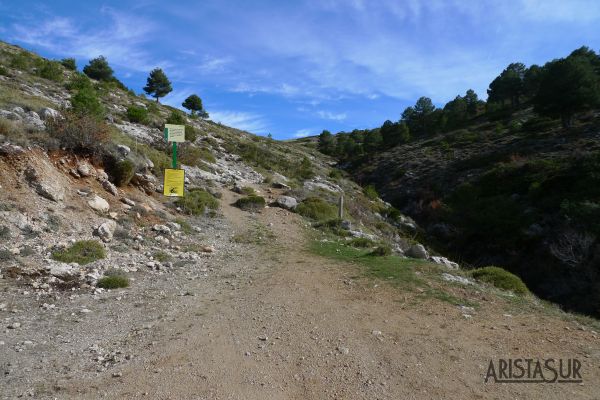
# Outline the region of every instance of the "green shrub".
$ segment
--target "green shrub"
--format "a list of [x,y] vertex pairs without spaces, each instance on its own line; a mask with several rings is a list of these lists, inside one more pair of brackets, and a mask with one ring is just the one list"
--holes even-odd
[[376,244],[373,240],[366,238],[355,238],[348,242],[350,246],[358,248],[370,248],[375,246]]
[[10,229],[6,226],[0,226],[0,239],[9,239],[11,236]]
[[251,187],[246,186],[241,188],[241,193],[246,195],[248,196],[252,195],[256,195],[256,193],[255,189]]
[[216,198],[208,192],[202,189],[193,189],[184,196],[176,201],[176,205],[180,207],[184,213],[195,215],[202,215],[207,208],[212,210],[217,209],[219,204]]
[[13,55],[10,64],[11,67],[19,70],[24,71],[28,70],[31,66],[31,57],[25,52],[20,52],[20,53]]
[[104,108],[101,103],[95,91],[91,88],[84,88],[77,91],[77,92],[71,99],[72,108],[75,113],[82,115],[88,115],[100,118],[104,117]]
[[169,254],[165,252],[161,251],[154,253],[153,256],[154,259],[160,262],[166,262],[171,260],[172,258],[173,257]]
[[100,288],[108,289],[125,288],[129,286],[129,280],[126,276],[120,275],[111,275],[102,277],[98,280],[97,285]]
[[489,283],[499,288],[512,291],[517,294],[525,294],[529,292],[526,286],[521,279],[517,276],[501,268],[492,266],[481,268],[471,271],[471,275],[476,279],[483,282]]
[[197,132],[195,128],[193,126],[189,125],[185,125],[185,140],[194,143],[197,138]]
[[0,250],[0,261],[9,261],[15,258],[11,251],[7,250]]
[[94,90],[93,85],[90,79],[85,75],[80,73],[76,73],[78,74],[73,75],[70,81],[66,84],[66,88],[71,91],[86,89],[90,89]]
[[51,257],[55,260],[67,263],[75,262],[81,265],[84,265],[106,257],[105,249],[99,241],[91,240],[76,241],[73,245],[66,249],[53,252]]
[[0,76],[8,76],[8,72],[6,68],[4,66],[0,65]]
[[338,180],[342,178],[343,177],[342,172],[338,169],[332,169],[328,175],[329,177],[330,178],[334,180]]
[[42,67],[39,71],[39,75],[43,78],[57,82],[61,82],[63,78],[63,69],[61,65],[57,62],[51,61],[45,61]]
[[172,111],[169,117],[167,118],[166,123],[169,124],[181,125],[185,125],[186,120],[184,114],[178,111]]
[[202,164],[201,160],[202,161],[206,161],[210,163],[215,163],[216,159],[212,153],[208,149],[190,145],[189,144],[181,149],[179,157],[179,161],[183,164],[191,166],[198,166]]
[[304,157],[296,170],[296,175],[298,178],[305,179],[310,179],[314,177],[315,175],[312,165],[311,161],[306,157]]
[[310,218],[316,221],[322,221],[334,219],[337,217],[337,207],[333,205],[328,203],[320,198],[316,197],[309,197],[303,201],[296,207],[296,212],[301,215]]
[[385,245],[381,245],[381,246],[376,247],[373,251],[369,253],[369,255],[374,256],[380,257],[389,256],[392,254],[392,250],[389,246]]
[[373,185],[369,185],[363,188],[363,192],[366,197],[371,200],[375,200],[380,197]]
[[135,174],[135,167],[134,163],[130,160],[122,160],[115,163],[111,171],[110,171],[113,178],[114,183],[118,186],[124,186],[128,185]]
[[76,62],[75,58],[65,58],[61,60],[60,63],[64,67],[69,70],[75,71],[77,69]]
[[266,203],[265,199],[263,197],[255,195],[248,195],[250,196],[243,197],[237,200],[234,205],[239,208],[246,211],[257,211],[265,207]]
[[128,107],[127,112],[127,116],[130,122],[137,123],[145,123],[147,120],[148,116],[148,112],[144,107],[134,106],[133,105]]

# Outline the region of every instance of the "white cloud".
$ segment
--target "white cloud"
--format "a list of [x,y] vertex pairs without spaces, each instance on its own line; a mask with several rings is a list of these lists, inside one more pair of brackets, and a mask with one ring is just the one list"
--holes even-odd
[[301,129],[295,132],[293,135],[294,138],[302,138],[314,135],[315,129],[311,128],[307,128],[305,129]]
[[172,65],[168,62],[155,62],[151,61],[153,57],[143,46],[149,39],[151,33],[158,27],[151,21],[134,15],[126,14],[103,6],[98,17],[106,19],[105,28],[88,27],[71,18],[59,17],[52,17],[40,22],[24,23],[20,22],[13,25],[12,34],[12,39],[31,45],[37,46],[58,54],[86,58],[92,58],[102,55],[106,56],[111,64],[139,71],[147,71],[157,66],[164,68]]
[[264,134],[269,133],[268,128],[269,124],[262,115],[250,112],[230,111],[210,111],[210,119],[228,126],[253,133]]
[[344,113],[333,113],[329,111],[318,111],[317,114],[320,118],[330,120],[337,121],[341,121],[346,119],[348,114]]

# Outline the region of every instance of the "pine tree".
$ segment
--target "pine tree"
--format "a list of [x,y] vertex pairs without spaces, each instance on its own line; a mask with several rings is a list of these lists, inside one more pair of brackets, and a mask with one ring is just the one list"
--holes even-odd
[[159,102],[159,98],[163,97],[172,91],[171,83],[161,68],[156,68],[151,71],[147,79],[147,83],[143,90],[149,95],[156,98],[156,102]]
[[191,115],[193,116],[197,113],[201,116],[202,116],[203,108],[202,100],[195,94],[191,94],[193,95],[188,96],[182,104],[183,107],[191,111]]
[[113,74],[113,69],[109,65],[107,60],[104,56],[100,56],[96,58],[91,60],[83,69],[84,74],[93,79],[104,81],[110,81],[114,79]]

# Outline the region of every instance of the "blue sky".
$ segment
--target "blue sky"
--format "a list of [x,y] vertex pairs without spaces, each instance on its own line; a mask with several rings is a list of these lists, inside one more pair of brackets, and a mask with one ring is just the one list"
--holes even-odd
[[398,120],[403,109],[422,95],[428,96],[439,106],[472,87],[483,99],[488,84],[510,62],[520,61],[528,65],[564,56],[582,44],[598,51],[600,47],[600,1],[566,0],[395,0],[245,0],[160,1],[154,0],[54,1],[0,0],[0,38],[52,58],[75,57],[80,68],[92,57],[105,54],[120,80],[137,92],[142,92],[148,72],[156,66],[163,68],[173,83],[174,91],[162,101],[177,107],[191,92],[200,95],[212,119],[249,131],[281,139],[319,133],[323,129],[336,131],[376,127],[387,119]]

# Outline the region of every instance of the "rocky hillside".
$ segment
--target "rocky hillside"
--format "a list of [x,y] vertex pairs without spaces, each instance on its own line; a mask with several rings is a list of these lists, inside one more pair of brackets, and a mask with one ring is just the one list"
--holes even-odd
[[539,118],[526,103],[513,113],[502,117],[484,114],[471,120],[460,129],[433,135],[426,135],[388,149],[376,152],[343,167],[363,185],[373,184],[382,197],[404,213],[414,218],[422,228],[418,235],[436,249],[468,266],[477,267],[492,265],[504,267],[520,276],[531,290],[540,296],[574,310],[600,316],[600,260],[599,256],[600,214],[600,113],[593,111],[579,114],[570,129],[562,128],[559,120]]

